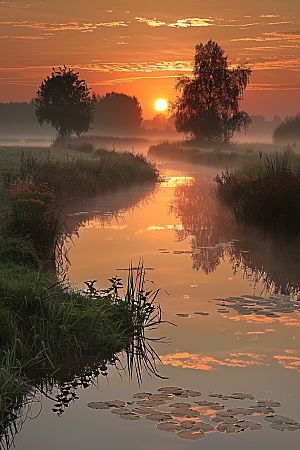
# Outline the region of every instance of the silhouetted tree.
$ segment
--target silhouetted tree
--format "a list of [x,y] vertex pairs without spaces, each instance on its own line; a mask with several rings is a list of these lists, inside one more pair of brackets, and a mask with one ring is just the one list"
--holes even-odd
[[300,142],[300,112],[293,116],[289,116],[285,118],[285,120],[275,127],[272,137],[273,137],[274,143],[285,143],[285,144],[289,143],[291,144],[295,142]]
[[226,143],[232,138],[234,131],[239,131],[242,127],[247,128],[251,121],[249,115],[244,111],[239,111],[239,104],[249,80],[251,69],[242,65],[232,69],[228,68],[227,57],[224,52],[218,44],[210,40],[206,45],[200,44],[196,45],[193,74],[193,79],[186,76],[179,76],[175,88],[181,92],[181,96],[176,98],[171,107],[177,131],[187,134],[200,141]]
[[105,96],[98,96],[95,106],[95,114],[94,125],[95,129],[99,129],[101,133],[123,135],[129,135],[139,130],[142,120],[142,109],[139,102],[135,96],[132,97],[122,93],[111,92],[106,94]]
[[36,103],[36,117],[41,126],[45,122],[51,125],[56,131],[59,137],[68,138],[74,134],[78,136],[83,132],[87,132],[93,119],[95,97],[90,95],[90,88],[88,88],[84,80],[80,80],[77,73],[71,69],[67,69],[66,66],[57,70],[53,69],[51,76],[46,78],[37,92]]

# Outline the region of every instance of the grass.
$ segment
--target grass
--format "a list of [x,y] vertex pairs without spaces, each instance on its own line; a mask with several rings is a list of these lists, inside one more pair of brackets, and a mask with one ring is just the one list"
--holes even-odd
[[233,151],[233,149],[223,149],[217,148],[214,150],[206,150],[188,146],[184,144],[173,144],[166,141],[165,143],[151,146],[149,147],[148,158],[153,158],[171,161],[177,161],[200,165],[205,165],[215,167],[221,167],[225,165],[233,167],[240,166],[252,158],[253,151],[249,151],[243,152]]
[[142,155],[129,152],[121,152],[111,151],[104,149],[93,150],[93,154],[88,157],[79,156],[53,161],[48,154],[45,159],[39,160],[30,153],[25,157],[24,153],[21,154],[21,163],[17,169],[12,169],[4,172],[3,174],[6,186],[18,185],[28,184],[30,182],[37,186],[43,183],[54,189],[55,196],[60,199],[82,198],[111,190],[115,190],[131,186],[137,184],[158,182],[159,175],[154,163],[150,162]]
[[284,151],[271,154],[262,154],[255,164],[245,166],[242,170],[236,171],[231,173],[227,170],[215,178],[215,187],[214,192],[217,199],[222,203],[228,206],[235,218],[236,222],[259,227],[265,230],[269,230],[280,235],[300,239],[300,157],[288,146]]
[[[123,296],[118,293],[122,286],[119,279],[111,278],[112,287],[105,291],[98,291],[95,287],[95,281],[86,281],[87,288],[84,293],[64,282],[57,282],[55,273],[46,271],[48,260],[54,260],[57,243],[63,231],[60,216],[60,204],[75,198],[83,198],[101,192],[158,180],[159,174],[154,164],[148,162],[144,156],[126,152],[88,149],[84,148],[79,150],[80,155],[52,160],[49,153],[44,157],[22,152],[20,165],[1,166],[2,180],[1,188],[0,279],[0,347],[2,351],[0,358],[0,432],[2,439],[0,446],[9,446],[21,420],[23,402],[35,387],[44,388],[50,380],[52,384],[63,383],[80,375],[83,381],[98,374],[106,374],[107,362],[116,362],[118,352],[125,351],[128,355],[128,372],[131,377],[135,369],[139,382],[143,364],[150,373],[156,373],[156,355],[143,332],[150,326],[157,326],[161,320],[159,305],[155,303],[156,294],[145,290],[144,268],[139,266],[136,285],[131,269],[129,273],[131,289]],[[62,396],[58,410],[63,410],[69,401],[69,397]],[[81,369],[70,370],[79,365]],[[87,358],[93,361],[90,367]],[[81,153],[89,153],[84,158]]]

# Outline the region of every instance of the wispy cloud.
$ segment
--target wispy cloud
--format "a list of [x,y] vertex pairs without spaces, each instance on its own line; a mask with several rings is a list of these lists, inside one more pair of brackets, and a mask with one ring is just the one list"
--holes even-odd
[[53,36],[53,34],[43,34],[41,35],[37,35],[31,36],[33,35],[17,36],[11,36],[6,35],[0,36],[0,39],[14,39],[31,40],[41,40],[49,38]]
[[14,27],[20,27],[24,28],[35,29],[45,31],[79,31],[83,32],[92,31],[99,29],[103,27],[126,27],[129,25],[123,21],[117,21],[94,23],[66,22],[67,23],[50,23],[36,22],[24,21],[22,22],[0,22],[0,25],[11,25]]
[[275,18],[280,17],[280,15],[274,14],[264,14],[260,15],[260,17],[265,18]]
[[76,66],[79,69],[83,69],[91,71],[100,72],[160,72],[164,71],[183,72],[189,72],[192,70],[193,64],[191,61],[149,61],[151,62],[129,63],[104,63],[81,65]]
[[37,6],[39,5],[33,4],[25,4],[14,2],[0,2],[0,7],[8,8],[23,9],[28,9],[31,7]]
[[214,22],[214,19],[210,18],[194,18],[178,19],[173,22],[169,22],[169,23],[162,21],[155,19],[157,18],[151,19],[149,19],[141,17],[135,17],[135,18],[138,22],[145,23],[149,26],[152,27],[158,27],[165,26],[173,28],[177,28],[198,27],[203,27],[212,26]]

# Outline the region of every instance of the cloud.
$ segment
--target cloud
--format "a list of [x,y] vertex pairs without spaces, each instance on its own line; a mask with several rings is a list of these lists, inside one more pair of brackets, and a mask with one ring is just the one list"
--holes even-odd
[[168,23],[163,21],[157,20],[156,18],[152,19],[150,19],[139,17],[135,17],[135,18],[138,22],[145,23],[149,26],[152,27],[158,27],[165,26],[173,28],[177,28],[198,27],[203,27],[212,26],[214,21],[214,19],[210,18],[194,18],[178,19],[173,22]]
[[264,14],[260,15],[260,17],[265,18],[273,18],[280,17],[280,15],[272,14]]
[[253,37],[239,38],[231,39],[232,42],[243,41],[254,41],[258,42],[271,41],[279,41],[286,40],[291,41],[289,40],[296,41],[296,42],[300,41],[300,30],[290,30],[286,31],[280,31],[268,32],[262,33],[262,36]]
[[41,40],[49,38],[53,36],[53,34],[44,34],[42,35],[38,35],[30,36],[32,35],[22,36],[7,36],[9,35],[0,36],[0,39],[15,39],[32,40]]
[[27,9],[31,7],[38,6],[40,5],[32,4],[24,4],[13,2],[0,2],[0,7],[9,8],[23,9]]
[[34,29],[45,31],[78,31],[82,32],[93,31],[99,29],[103,27],[126,27],[129,25],[122,21],[117,21],[97,23],[81,23],[77,22],[55,23],[50,23],[36,22],[24,21],[22,22],[0,22],[0,25],[13,25],[14,27],[18,27]]
[[79,65],[75,68],[98,72],[158,72],[165,71],[184,72],[188,72],[192,71],[193,65],[191,61],[149,61],[151,62],[129,63],[104,63],[81,65]]
[[275,355],[274,357],[278,362],[280,364],[285,368],[288,369],[298,370],[299,372],[300,366],[300,357],[293,356],[279,355]]

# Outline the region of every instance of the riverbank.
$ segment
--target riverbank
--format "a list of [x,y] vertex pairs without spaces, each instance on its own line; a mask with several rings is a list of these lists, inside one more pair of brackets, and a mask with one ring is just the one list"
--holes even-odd
[[260,154],[258,159],[254,163],[246,165],[241,169],[231,173],[227,170],[216,176],[214,193],[218,201],[227,206],[232,213],[237,223],[258,227],[266,231],[270,231],[278,235],[299,239],[300,233],[300,157],[288,146],[284,151],[270,154]]
[[0,290],[1,294],[0,321],[1,370],[0,383],[0,432],[4,440],[9,438],[12,424],[17,417],[23,401],[32,391],[41,375],[58,380],[63,372],[70,374],[66,366],[83,365],[83,375],[87,369],[82,362],[88,357],[93,359],[95,368],[100,366],[102,374],[106,374],[106,362],[115,361],[117,352],[127,351],[133,364],[135,347],[132,342],[136,339],[143,345],[145,328],[159,315],[159,306],[153,304],[152,292],[142,293],[144,284],[143,267],[139,268],[136,282],[130,270],[130,280],[125,297],[118,293],[123,286],[118,278],[110,279],[112,287],[104,291],[96,290],[95,281],[86,281],[87,289],[83,292],[66,282],[57,282],[55,273],[46,270],[54,259],[58,242],[63,232],[60,214],[61,204],[98,193],[131,185],[157,181],[159,176],[154,164],[148,162],[144,157],[127,152],[119,153],[102,149],[87,158],[76,156],[53,160],[46,152],[46,159],[35,157],[33,153],[24,154],[19,148],[20,164],[9,168],[2,165],[1,203],[0,266]]

